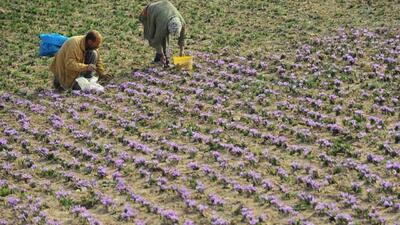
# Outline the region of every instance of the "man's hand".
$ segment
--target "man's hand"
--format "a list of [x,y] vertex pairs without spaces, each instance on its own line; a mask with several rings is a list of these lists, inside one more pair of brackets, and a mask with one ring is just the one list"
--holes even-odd
[[90,72],[94,71],[98,68],[95,67],[97,66],[93,64],[89,64],[88,67],[87,71],[88,70]]
[[104,74],[102,77],[103,80],[108,81],[114,78],[113,75],[108,74]]
[[105,85],[111,80],[114,78],[113,75],[108,74],[104,74],[100,76],[99,75],[99,80],[98,82],[103,85]]

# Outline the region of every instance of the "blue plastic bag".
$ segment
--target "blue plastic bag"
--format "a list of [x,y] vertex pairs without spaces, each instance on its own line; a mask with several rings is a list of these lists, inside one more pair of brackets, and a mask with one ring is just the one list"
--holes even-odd
[[39,56],[47,56],[51,57],[55,55],[64,43],[69,38],[65,36],[60,34],[54,33],[50,33],[48,34],[40,34],[39,37],[41,41],[40,43]]

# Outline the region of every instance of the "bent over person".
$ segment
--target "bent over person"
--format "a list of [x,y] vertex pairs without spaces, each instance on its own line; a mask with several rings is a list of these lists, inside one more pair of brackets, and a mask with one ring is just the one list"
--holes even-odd
[[66,89],[80,90],[81,88],[75,79],[82,77],[87,79],[91,79],[95,71],[101,80],[110,78],[104,74],[104,66],[98,50],[99,47],[102,42],[102,37],[98,31],[93,30],[82,36],[75,36],[70,38],[64,43],[55,56],[50,68],[50,69],[54,75],[54,80],[53,84],[56,89],[61,89],[68,90]]
[[163,1],[159,1],[149,4],[142,12],[139,17],[139,19],[143,26],[144,30],[144,38],[149,41],[149,45],[155,49],[156,53],[154,60],[154,62],[163,62],[166,66],[170,63],[167,55],[167,51],[169,43],[169,36],[178,37],[178,44],[180,48],[180,56],[182,56],[184,48],[185,40],[185,22],[183,18],[176,8],[168,1],[164,0]]

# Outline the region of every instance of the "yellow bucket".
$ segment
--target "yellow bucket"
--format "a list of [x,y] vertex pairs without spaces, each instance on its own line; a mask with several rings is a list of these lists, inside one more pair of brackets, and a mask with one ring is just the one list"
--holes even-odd
[[188,70],[192,70],[193,68],[193,57],[191,56],[181,56],[183,57],[174,56],[173,59],[173,64],[177,66],[179,69]]

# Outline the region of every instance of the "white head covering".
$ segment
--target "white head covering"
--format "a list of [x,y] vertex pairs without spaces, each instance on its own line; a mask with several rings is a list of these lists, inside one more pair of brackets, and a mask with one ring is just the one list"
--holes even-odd
[[178,17],[174,17],[171,19],[170,20],[168,24],[168,29],[169,33],[173,36],[179,36],[182,28],[182,24],[179,18]]

